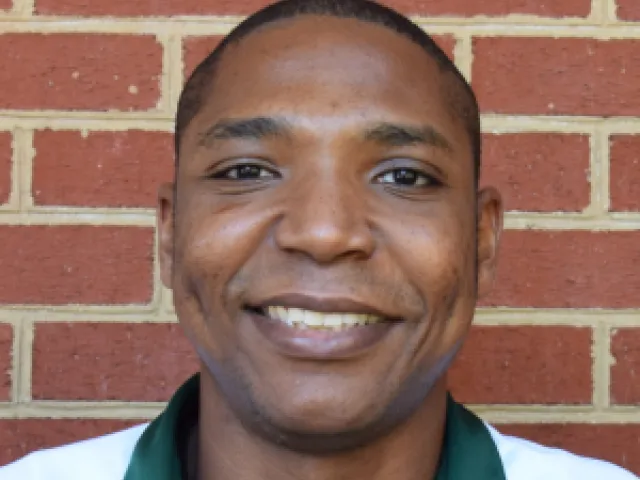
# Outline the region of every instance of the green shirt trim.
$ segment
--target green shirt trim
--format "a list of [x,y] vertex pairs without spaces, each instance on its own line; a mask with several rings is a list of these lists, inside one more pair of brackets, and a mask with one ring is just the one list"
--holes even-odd
[[[484,423],[479,418],[449,397],[444,445],[439,467],[435,480],[506,480],[504,469],[498,451],[492,438]],[[193,375],[175,394],[162,414],[155,419],[142,434],[134,449],[124,480],[183,480],[176,438],[177,425],[183,406],[199,394],[199,375]]]

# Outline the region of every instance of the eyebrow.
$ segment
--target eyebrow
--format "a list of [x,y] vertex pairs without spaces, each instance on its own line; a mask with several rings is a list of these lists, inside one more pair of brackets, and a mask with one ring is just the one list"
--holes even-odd
[[428,125],[418,127],[414,126],[389,123],[380,123],[368,129],[365,133],[365,139],[389,146],[398,147],[422,144],[439,148],[445,150],[452,151],[453,148],[450,142],[440,133],[432,127]]
[[[240,139],[261,140],[267,138],[287,138],[291,137],[292,125],[285,119],[273,117],[260,116],[259,117],[232,119],[222,119],[199,135],[199,145],[210,146],[215,140],[224,139]],[[433,127],[428,125],[422,126],[415,126],[381,122],[367,129],[364,134],[365,140],[372,141],[389,146],[398,147],[422,144],[439,148],[449,151],[453,150],[451,143]]]
[[251,118],[227,119],[221,120],[200,134],[199,145],[209,146],[213,141],[221,139],[245,139],[260,140],[266,138],[289,137],[292,129],[289,123],[285,120],[272,117],[255,117]]

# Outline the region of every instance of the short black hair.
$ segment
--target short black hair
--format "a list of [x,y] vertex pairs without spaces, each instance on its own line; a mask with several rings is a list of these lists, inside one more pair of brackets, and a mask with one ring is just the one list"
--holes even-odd
[[435,60],[441,71],[452,76],[451,91],[456,115],[462,118],[471,141],[476,183],[479,176],[481,152],[481,137],[479,111],[477,100],[471,87],[462,74],[447,55],[427,33],[405,16],[385,6],[370,0],[283,0],[272,4],[260,10],[247,18],[228,34],[206,58],[199,64],[185,84],[179,100],[175,128],[175,144],[176,168],[179,160],[181,138],[186,128],[197,114],[206,100],[207,88],[212,82],[221,56],[229,45],[236,43],[257,29],[274,22],[306,15],[330,16],[340,18],[349,18],[380,25],[404,36],[420,46],[429,56]]

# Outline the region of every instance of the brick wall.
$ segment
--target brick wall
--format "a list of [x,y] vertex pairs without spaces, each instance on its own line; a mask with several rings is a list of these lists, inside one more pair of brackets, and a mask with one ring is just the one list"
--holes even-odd
[[[175,388],[195,367],[194,356],[174,322],[168,294],[159,285],[154,249],[154,202],[157,183],[172,176],[171,132],[174,109],[184,75],[243,16],[266,2],[255,0],[0,0],[0,367],[0,465],[34,449],[99,434],[154,417]],[[476,326],[452,373],[452,385],[459,398],[506,431],[614,461],[640,473],[640,119],[640,3],[636,0],[388,0],[389,4],[411,14],[438,39],[473,83],[482,105],[486,148],[484,181],[500,185],[509,208],[497,289],[479,310]]]

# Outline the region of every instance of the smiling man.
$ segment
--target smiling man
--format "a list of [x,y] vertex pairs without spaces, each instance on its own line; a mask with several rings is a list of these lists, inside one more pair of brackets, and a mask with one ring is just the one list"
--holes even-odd
[[614,466],[501,435],[448,396],[445,374],[470,329],[478,296],[490,289],[503,217],[500,196],[494,188],[478,189],[480,133],[477,103],[468,84],[431,38],[403,16],[366,0],[294,0],[277,3],[247,19],[197,68],[183,90],[176,119],[176,182],[161,189],[158,215],[162,280],[173,291],[177,317],[201,359],[201,372],[180,388],[162,415],[150,424],[98,439],[32,455],[0,471],[0,479],[193,480],[626,480],[636,477]]

